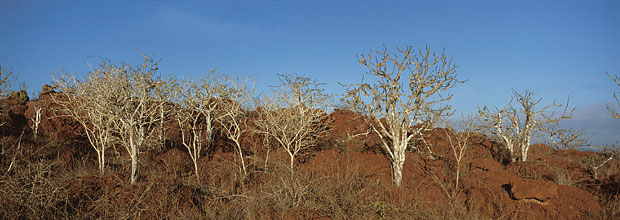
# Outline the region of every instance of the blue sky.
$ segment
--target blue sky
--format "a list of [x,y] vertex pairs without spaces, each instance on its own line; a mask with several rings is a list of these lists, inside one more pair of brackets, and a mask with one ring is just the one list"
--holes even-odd
[[474,112],[478,106],[501,106],[510,99],[511,89],[532,91],[545,102],[564,102],[570,95],[571,105],[577,108],[574,121],[565,124],[572,127],[589,129],[594,142],[611,143],[620,138],[620,120],[612,121],[604,106],[613,101],[612,93],[619,90],[604,73],[620,73],[620,1],[364,1],[239,0],[215,1],[130,0],[122,1],[68,0],[46,1],[20,0],[0,0],[0,65],[13,70],[20,80],[26,81],[31,93],[51,81],[51,74],[65,70],[82,74],[89,72],[89,64],[96,64],[101,56],[117,61],[139,62],[140,56],[136,49],[161,58],[160,71],[183,77],[196,77],[216,67],[222,72],[254,76],[260,88],[277,83],[276,73],[294,73],[305,74],[327,84],[326,89],[334,93],[342,93],[343,89],[336,83],[358,83],[365,70],[356,62],[356,55],[380,48],[383,43],[389,48],[411,44],[418,49],[428,45],[436,52],[446,48],[446,55],[451,56],[461,78],[470,80],[451,91],[456,95],[451,102],[458,114]]

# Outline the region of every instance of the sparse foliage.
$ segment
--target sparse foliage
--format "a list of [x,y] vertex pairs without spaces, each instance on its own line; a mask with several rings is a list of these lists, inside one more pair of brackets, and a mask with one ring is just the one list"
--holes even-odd
[[327,95],[316,81],[306,77],[288,74],[290,75],[279,75],[280,83],[274,91],[274,97],[266,99],[264,103],[265,107],[258,109],[259,119],[255,122],[258,128],[258,132],[273,138],[288,154],[290,158],[290,167],[292,172],[294,166],[295,156],[302,150],[315,145],[318,138],[324,135],[328,129],[326,121],[327,115],[325,110],[331,97]]
[[[533,134],[544,131],[550,125],[558,124],[560,120],[572,118],[572,111],[567,112],[568,102],[566,104],[561,116],[556,117],[555,112],[548,114],[550,109],[556,107],[562,107],[563,105],[554,103],[538,109],[536,107],[542,99],[535,99],[532,91],[525,91],[521,93],[513,90],[513,97],[509,103],[501,109],[496,108],[496,111],[489,110],[486,106],[478,111],[479,117],[486,128],[492,133],[500,138],[510,153],[513,163],[519,158],[523,161],[527,160],[527,154],[529,150],[531,138]],[[518,104],[519,109],[512,104],[515,99]]]
[[[382,147],[386,155],[392,164],[393,178],[393,184],[400,187],[402,180],[402,172],[406,151],[413,139],[422,135],[423,131],[433,127],[439,119],[452,113],[450,105],[441,104],[451,99],[452,95],[442,94],[457,84],[465,82],[457,79],[456,67],[444,53],[439,54],[431,53],[429,46],[422,50],[415,50],[411,45],[401,49],[397,49],[397,53],[392,54],[385,47],[381,50],[358,56],[359,63],[369,69],[366,75],[376,78],[377,82],[373,84],[363,82],[359,84],[347,85],[348,89],[347,96],[351,106],[359,106],[369,117],[372,122],[373,131],[379,135],[382,141]],[[412,148],[418,148],[415,144]]]

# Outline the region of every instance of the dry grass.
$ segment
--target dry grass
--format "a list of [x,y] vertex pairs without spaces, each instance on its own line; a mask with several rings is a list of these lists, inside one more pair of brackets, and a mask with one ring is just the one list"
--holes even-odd
[[[378,181],[370,173],[362,171],[361,164],[349,163],[333,172],[322,172],[322,165],[309,168],[300,163],[292,173],[286,156],[272,155],[268,169],[263,169],[262,160],[249,164],[248,175],[244,175],[234,155],[218,154],[211,157],[205,157],[201,163],[201,183],[197,184],[190,165],[181,162],[171,163],[159,161],[163,152],[145,153],[140,166],[142,176],[136,185],[128,184],[129,163],[122,157],[110,157],[110,163],[104,176],[98,176],[93,153],[67,164],[59,150],[63,148],[60,143],[43,144],[38,148],[31,142],[24,140],[20,151],[6,149],[1,156],[0,171],[0,219],[201,219],[311,219],[316,218],[339,219],[490,219],[474,210],[474,205],[483,201],[462,201],[458,199],[446,199],[446,203],[426,202],[417,193],[422,183],[409,183],[403,189],[395,188],[391,184]],[[603,203],[603,211],[591,219],[607,219],[619,216],[620,203],[617,197]],[[504,219],[509,219],[515,214],[496,206]],[[10,173],[4,172],[14,155],[18,155]],[[7,138],[2,143],[15,142],[16,138]],[[451,178],[447,178],[443,184],[452,185]],[[566,180],[558,179],[560,183],[571,180],[567,175]],[[183,154],[176,160],[183,160]],[[452,172],[449,168],[443,172]]]

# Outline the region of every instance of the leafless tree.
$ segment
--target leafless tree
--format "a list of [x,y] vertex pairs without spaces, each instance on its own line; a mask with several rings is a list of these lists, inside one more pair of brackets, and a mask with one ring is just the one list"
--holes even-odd
[[221,105],[222,117],[217,117],[217,122],[222,126],[224,134],[234,143],[237,153],[239,157],[243,173],[247,176],[247,172],[243,154],[243,150],[241,144],[241,137],[249,132],[247,124],[247,111],[244,110],[242,104],[246,103],[250,103],[253,93],[254,84],[247,79],[235,78],[229,78],[225,81],[229,85],[230,89],[227,95],[230,101],[225,102]]
[[41,119],[42,115],[41,114],[42,108],[40,105],[39,101],[31,101],[33,104],[30,106],[34,108],[34,118],[30,119],[31,121],[30,126],[32,130],[34,140],[37,140],[38,138],[39,125],[40,125],[42,118]]
[[[488,130],[502,140],[504,145],[510,153],[513,163],[520,157],[521,161],[526,161],[530,145],[532,135],[538,132],[543,132],[550,124],[558,124],[560,120],[572,118],[572,111],[567,111],[568,103],[565,105],[561,116],[556,117],[555,112],[549,113],[550,109],[556,107],[560,108],[564,105],[554,103],[543,107],[539,109],[535,109],[542,99],[535,99],[532,91],[524,91],[523,93],[519,93],[513,90],[513,97],[509,103],[501,109],[496,108],[496,111],[489,110],[486,106],[479,110],[479,117]],[[518,109],[511,104],[515,99],[521,109]]]
[[76,76],[67,72],[64,72],[54,77],[54,84],[60,92],[51,96],[53,102],[61,107],[54,111],[55,117],[69,117],[77,121],[82,127],[91,145],[96,152],[98,161],[100,174],[104,174],[105,168],[105,152],[110,146],[114,144],[115,138],[114,120],[116,120],[115,113],[111,109],[116,101],[115,97],[117,92],[113,89],[118,76],[124,69],[123,65],[116,65],[105,59],[97,68],[93,69],[84,79],[80,79]]
[[167,131],[166,122],[170,122],[174,123],[171,115],[174,111],[172,104],[172,100],[175,96],[176,89],[179,85],[175,78],[169,76],[164,78],[160,75],[156,77],[158,81],[167,82],[160,86],[156,87],[155,90],[154,95],[157,103],[160,103],[161,105],[159,109],[159,123],[157,135],[158,139],[159,150],[162,150],[164,147],[166,139],[166,133]]
[[143,63],[134,66],[123,63],[121,68],[113,77],[108,90],[114,92],[114,96],[111,97],[112,103],[107,112],[114,117],[112,121],[123,145],[131,157],[131,176],[130,180],[131,184],[137,183],[138,161],[139,151],[153,142],[159,129],[159,122],[164,119],[161,117],[160,110],[166,103],[158,99],[156,93],[162,92],[166,88],[171,88],[171,80],[164,79],[157,73],[159,61],[154,60],[152,56],[143,55],[144,59]]
[[260,118],[255,122],[258,128],[258,132],[274,139],[289,155],[291,172],[293,172],[295,157],[301,150],[315,145],[318,138],[326,134],[328,129],[326,121],[327,115],[325,110],[332,96],[325,94],[324,89],[320,88],[320,84],[310,78],[289,74],[287,75],[279,75],[280,85],[276,86],[273,97],[265,99],[264,104],[265,108],[261,108],[257,109]]
[[[615,144],[607,147],[603,149],[602,150],[602,151],[606,151],[609,156],[607,159],[603,160],[600,164],[590,166],[593,168],[594,172],[594,178],[598,178],[598,169],[600,169],[604,164],[613,159],[613,157],[620,153],[620,149],[618,145],[618,143]],[[620,87],[620,76],[616,75],[612,75],[606,71],[606,75],[619,87]],[[610,106],[606,106],[608,110],[614,119],[620,119],[620,114],[612,109]],[[619,106],[620,106],[620,100],[617,96],[618,92],[614,92],[614,98]]]
[[546,131],[549,135],[549,137],[554,147],[558,149],[579,149],[589,144],[590,136],[587,136],[587,133],[585,129],[575,129],[571,128],[565,129],[556,124],[552,124]]
[[[461,170],[460,168],[461,162],[470,144],[470,138],[473,134],[474,120],[473,116],[466,116],[457,124],[452,125],[448,125],[444,131],[448,139],[448,142],[451,149],[456,162],[456,172],[455,183],[454,188],[450,194],[450,198],[455,199],[459,191],[459,182]],[[456,127],[459,131],[455,130]]]
[[[606,74],[619,88],[620,86],[620,76],[616,75],[613,75],[613,77],[610,73],[606,72]],[[608,111],[611,113],[613,118],[620,119],[620,114],[613,110],[611,107],[607,106]],[[620,105],[620,100],[618,96],[617,97],[618,92],[614,92],[614,94],[613,95],[615,100],[618,105],[619,107]]]
[[179,88],[181,91],[177,92],[180,96],[177,110],[174,114],[174,118],[180,129],[183,145],[187,149],[194,166],[195,173],[198,181],[200,181],[199,177],[198,160],[203,149],[212,145],[216,123],[224,116],[221,109],[229,100],[229,96],[234,92],[225,83],[226,77],[217,73],[213,70],[208,73],[199,82],[189,81],[183,82]]
[[[451,64],[451,59],[445,56],[445,50],[440,54],[431,53],[429,46],[422,50],[415,50],[411,45],[404,48],[397,48],[397,53],[391,54],[385,46],[381,50],[358,56],[359,63],[369,69],[366,75],[376,78],[377,82],[373,84],[366,83],[362,80],[361,84],[345,85],[348,89],[346,97],[353,106],[360,106],[363,112],[367,114],[372,122],[373,131],[378,134],[382,141],[382,147],[386,155],[392,164],[393,182],[395,186],[400,186],[402,182],[402,171],[405,160],[405,152],[414,138],[422,136],[423,131],[433,127],[441,117],[452,114],[451,107],[443,103],[451,99],[452,95],[443,93],[458,84],[465,82],[457,80],[456,66]],[[414,149],[419,146],[412,145]]]

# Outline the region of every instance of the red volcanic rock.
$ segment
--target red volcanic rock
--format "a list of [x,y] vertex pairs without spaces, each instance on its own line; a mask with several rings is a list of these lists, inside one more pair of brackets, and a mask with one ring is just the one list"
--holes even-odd
[[554,155],[563,158],[568,158],[574,160],[582,160],[591,157],[595,156],[597,153],[589,151],[580,151],[569,149],[565,150],[558,150],[554,152]]
[[330,130],[328,135],[333,141],[335,145],[340,145],[340,148],[346,150],[362,152],[379,152],[381,141],[376,133],[371,130],[371,126],[364,116],[355,112],[348,110],[336,110],[328,116]]
[[70,140],[74,140],[81,136],[83,129],[79,123],[71,118],[63,115],[59,105],[55,104],[54,100],[63,98],[57,94],[59,94],[49,90],[49,89],[44,86],[43,90],[40,94],[38,99],[27,102],[27,109],[24,113],[26,120],[27,118],[28,125],[32,127],[36,118],[37,109],[40,109],[40,122],[38,132],[48,136],[52,139],[61,140],[59,139]]
[[561,219],[582,219],[585,213],[596,213],[600,211],[600,206],[596,199],[588,192],[584,190],[573,187],[568,186],[558,185],[559,198],[553,205],[557,206],[558,216],[562,216]]
[[550,181],[545,180],[533,179],[527,179],[515,178],[509,182],[512,198],[518,200],[536,200],[542,202],[548,202],[553,199],[558,199],[558,186],[554,183]]

